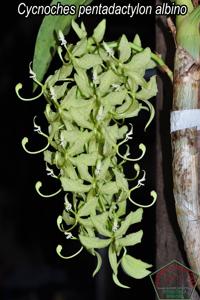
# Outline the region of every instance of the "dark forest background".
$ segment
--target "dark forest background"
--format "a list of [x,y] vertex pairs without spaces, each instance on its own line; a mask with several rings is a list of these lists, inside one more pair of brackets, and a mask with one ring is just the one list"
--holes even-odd
[[[1,4],[0,72],[0,99],[1,103],[0,118],[0,157],[1,161],[0,170],[0,300],[99,300],[118,299],[154,299],[155,294],[149,277],[142,280],[134,280],[125,276],[121,270],[119,278],[133,287],[129,290],[123,290],[115,286],[111,279],[111,273],[108,267],[106,253],[102,253],[106,260],[100,273],[93,279],[91,275],[95,266],[96,261],[85,252],[73,260],[65,261],[59,258],[55,251],[57,245],[63,243],[69,254],[74,250],[59,231],[56,224],[56,220],[63,208],[63,200],[61,196],[46,200],[38,196],[34,188],[35,182],[40,179],[45,183],[44,188],[54,190],[54,182],[46,177],[42,155],[32,156],[25,153],[21,146],[21,139],[25,136],[30,136],[31,145],[35,149],[40,148],[40,140],[32,134],[33,128],[32,120],[35,115],[41,116],[45,106],[43,99],[34,102],[26,103],[19,100],[14,91],[15,85],[21,81],[24,85],[23,95],[32,95],[31,83],[28,78],[29,64],[32,60],[37,33],[42,20],[42,16],[33,16],[26,18],[17,14],[17,5],[21,2],[12,0]],[[149,16],[136,16],[131,19],[127,16],[107,16],[107,30],[105,40],[117,40],[124,32],[131,41],[138,32],[144,45],[155,49],[155,15]],[[147,144],[147,153],[142,162],[142,166],[147,172],[147,179],[146,186],[138,195],[138,201],[149,201],[149,191],[155,188],[155,144],[155,121],[146,132],[142,131],[149,116],[145,113],[133,120],[135,131],[134,145],[143,142]],[[130,250],[131,254],[155,265],[155,207],[145,210],[143,221],[140,225],[144,231],[144,237],[142,243]],[[102,16],[84,16],[81,18],[91,34],[93,29],[102,18]],[[30,1],[24,1],[29,5],[41,5],[49,4],[49,1]],[[118,5],[137,4],[137,0],[128,1],[127,0],[115,1]],[[112,4],[112,0],[103,0],[102,4]],[[74,34],[70,33],[68,39],[74,39]],[[142,4],[149,4],[149,1],[142,0]],[[131,171],[131,166],[127,166],[127,171]],[[101,2],[93,1],[94,5]]]

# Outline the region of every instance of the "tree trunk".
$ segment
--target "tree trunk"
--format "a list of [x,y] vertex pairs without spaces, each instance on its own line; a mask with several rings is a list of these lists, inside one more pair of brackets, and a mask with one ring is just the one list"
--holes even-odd
[[[198,273],[200,272],[200,216],[199,189],[198,185],[199,175],[199,160],[198,137],[198,132],[197,127],[188,128],[186,123],[186,128],[172,133],[173,166],[174,195],[175,199],[177,219],[181,230],[185,248],[191,268]],[[189,109],[195,109],[200,108],[198,98],[200,78],[200,66],[190,55],[186,50],[179,46],[178,47],[176,52],[175,61],[174,83],[173,104],[173,111],[179,111]]]
[[[173,194],[172,180],[171,165],[170,167],[171,156],[170,137],[169,133],[170,129],[169,123],[172,94],[172,84],[165,74],[159,74],[158,79],[158,92],[156,104],[156,143],[157,147],[156,152],[156,161],[157,184],[156,189],[158,194],[158,198],[156,210],[156,242],[157,246],[156,251],[156,265],[157,269],[165,265],[175,259],[181,262],[183,262],[182,254],[179,248],[178,233],[180,241],[180,234],[176,218]],[[156,51],[162,54],[163,58],[168,65],[172,65],[172,61],[170,61],[174,54],[175,49],[170,45],[174,45],[172,36],[166,26],[166,17],[162,16],[157,17],[156,34]],[[156,4],[160,4],[159,0]]]
[[[156,268],[158,269],[175,259],[187,266],[187,261],[184,249],[184,245],[179,227],[177,221],[173,195],[173,191],[172,172],[170,162],[172,159],[170,145],[170,134],[169,136],[170,126],[169,121],[170,117],[171,103],[170,99],[172,99],[172,85],[164,74],[158,77],[158,89],[159,91],[156,106],[156,120],[157,128],[156,132],[157,148],[156,154],[157,160],[156,166],[157,180],[157,186],[158,198],[156,212],[156,242],[157,246],[156,257]],[[172,68],[172,59],[174,56],[175,49],[172,35],[167,28],[166,16],[158,16],[156,22],[156,51],[161,54],[168,65]],[[199,300],[199,294],[195,291],[192,296],[192,300]],[[157,4],[161,4],[160,0],[157,0]]]

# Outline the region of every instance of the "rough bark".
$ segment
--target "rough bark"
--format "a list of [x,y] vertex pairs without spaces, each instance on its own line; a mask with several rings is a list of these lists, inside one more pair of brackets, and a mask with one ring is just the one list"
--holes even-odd
[[[169,162],[172,160],[170,142],[170,134],[169,136],[170,126],[169,121],[172,102],[172,85],[164,74],[162,79],[160,75],[158,78],[158,95],[156,103],[156,151],[156,162],[157,184],[156,188],[158,193],[158,198],[156,210],[156,268],[158,269],[175,259],[187,266],[187,262],[184,250],[184,246],[179,227],[177,223],[176,216],[173,193],[172,170]],[[167,28],[166,20],[166,16],[158,16],[156,24],[156,51],[163,54],[162,55],[167,64],[172,68],[172,61],[175,51],[175,47],[173,47],[173,36]],[[195,290],[192,297],[192,300],[200,300],[198,293]],[[161,4],[159,0],[157,0],[157,4]]]
[[[163,74],[162,78],[158,75],[158,94],[156,104],[156,162],[157,184],[156,189],[158,194],[158,198],[156,210],[156,265],[157,269],[175,259],[181,262],[183,262],[182,254],[179,248],[178,241],[176,234],[179,230],[176,222],[176,218],[174,204],[172,184],[172,179],[171,167],[169,163],[171,156],[169,128],[169,121],[172,93],[172,86],[168,78]],[[169,43],[173,45],[173,39],[170,33],[166,28],[166,17],[157,17],[156,36],[156,50],[158,53],[162,53],[162,56],[167,63],[169,63]],[[172,52],[175,50],[171,47]],[[159,0],[156,4],[160,4]]]
[[[200,272],[200,212],[199,191],[200,191],[198,182],[199,180],[199,163],[198,132],[196,127],[173,132],[172,134],[173,164],[173,171],[174,193],[177,217],[178,222],[181,230],[185,248],[190,265],[193,270],[198,273]],[[187,51],[180,47],[178,47],[176,52],[175,61],[174,82],[173,105],[173,110],[193,109],[200,108],[200,104],[198,99],[200,80],[200,66],[190,55]]]

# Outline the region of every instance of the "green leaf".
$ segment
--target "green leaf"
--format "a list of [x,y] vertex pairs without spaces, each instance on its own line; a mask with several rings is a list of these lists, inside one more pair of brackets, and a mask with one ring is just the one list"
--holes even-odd
[[79,235],[80,242],[81,242],[83,246],[89,249],[97,248],[98,249],[104,248],[108,246],[110,244],[111,240],[112,239],[102,239],[95,237],[89,237],[81,235]]
[[45,116],[46,117],[48,122],[50,123],[55,121],[58,115],[57,113],[52,111],[51,108],[50,104],[47,104],[44,112]]
[[141,229],[140,231],[126,235],[126,236],[117,240],[116,240],[115,244],[116,242],[116,247],[117,249],[120,245],[120,247],[133,246],[141,242],[142,236],[143,236],[143,232]]
[[125,62],[130,58],[131,52],[131,47],[125,35],[123,34],[120,41],[118,49],[120,53],[119,58],[121,62]]
[[101,94],[102,95],[103,95],[107,92],[108,92],[109,89],[112,84],[117,82],[119,80],[117,75],[111,70],[109,70],[105,72],[101,75],[100,81],[99,90]]
[[84,140],[78,140],[71,145],[70,146],[68,149],[68,154],[71,156],[77,155],[83,152],[84,150],[84,144],[85,144]]
[[98,146],[97,141],[95,136],[93,135],[90,139],[88,143],[88,152],[90,153],[99,151],[98,150]]
[[[112,145],[114,148],[116,145],[116,141],[118,138],[119,134],[119,130],[117,124],[109,126],[108,126],[104,129],[103,133],[104,131],[105,141],[104,148],[107,147],[108,147],[107,152],[107,154],[105,150],[104,154],[106,156],[110,155],[109,154],[109,151],[112,149]],[[111,149],[109,149],[110,147]],[[107,144],[109,145],[106,145]]]
[[119,113],[120,110],[121,112],[121,108],[120,107],[116,109],[115,119],[120,120],[118,119],[131,118],[137,116],[141,109],[141,106],[137,100],[134,100],[127,110],[124,111]]
[[[86,218],[88,219],[79,218],[79,223],[83,225],[85,227],[95,228],[94,227],[94,226],[92,222],[90,217]],[[101,213],[101,214],[96,216],[96,217],[98,221],[98,222],[105,223],[106,223],[106,222],[108,218],[108,212],[103,212],[105,213]],[[90,195],[90,192],[89,193]]]
[[73,69],[71,64],[67,64],[62,66],[61,67],[58,71],[58,81],[63,80],[70,76],[70,73],[71,75]]
[[126,288],[127,289],[131,287],[125,285],[121,283],[117,277],[116,273],[115,275],[114,273],[112,276],[114,283],[118,286],[122,288]]
[[[126,207],[127,203],[126,200],[127,196],[126,193],[122,192],[124,195],[124,200],[122,200],[118,203],[118,207],[119,207],[117,211],[117,216],[119,217],[123,216],[126,212]],[[122,197],[120,194],[120,198]]]
[[101,160],[101,164],[100,169],[98,175],[97,174],[98,179],[104,179],[106,175],[106,173],[107,173],[111,163],[110,161],[110,157],[106,157],[102,162]]
[[122,221],[120,228],[116,230],[115,235],[115,237],[119,237],[125,234],[128,229],[130,226],[139,222],[141,222],[143,213],[143,209],[141,207],[134,212],[130,212],[126,217],[124,221]]
[[67,225],[71,225],[75,224],[75,219],[74,218],[70,216],[69,212],[66,212],[64,209],[62,216],[62,218],[66,224]]
[[61,107],[62,109],[66,109],[68,110],[72,105],[73,107],[74,99],[76,98],[77,88],[78,87],[74,86],[70,89],[69,89],[66,95],[61,101]]
[[153,105],[147,100],[145,102],[149,108],[150,116],[148,121],[146,125],[145,126],[145,131],[146,129],[152,121],[155,115],[155,110]]
[[69,146],[68,151],[67,151],[70,156],[73,156],[81,153],[84,152],[84,146],[88,141],[90,138],[92,134],[92,132],[89,132],[86,130],[82,132],[77,130],[72,130],[70,131],[63,131],[65,132],[64,136],[64,140],[71,139],[71,142]]
[[91,219],[94,226],[98,232],[100,234],[107,237],[111,237],[112,235],[110,231],[106,229],[105,223],[100,222],[98,216],[91,216]]
[[101,102],[104,106],[108,106],[108,107],[110,106],[121,105],[123,102],[127,94],[127,91],[125,90],[121,90],[123,91],[112,92],[107,95],[106,96],[101,98]]
[[110,195],[117,193],[118,191],[119,190],[117,185],[116,182],[111,182],[113,181],[109,182],[108,182],[102,186],[101,191],[102,193],[107,194],[112,194]]
[[55,95],[55,99],[57,100],[63,97],[67,89],[67,85],[70,83],[66,82],[65,82],[61,85],[57,85],[56,87],[56,85],[53,87]]
[[131,103],[132,103],[133,99],[132,99],[128,96],[127,96],[124,102],[121,106],[117,107],[116,111],[117,113],[122,114],[126,112],[130,107]]
[[157,67],[157,64],[156,63],[152,58],[147,65],[146,68],[148,69],[152,69],[156,67]]
[[63,153],[61,153],[57,151],[56,152],[54,158],[52,155],[53,160],[53,164],[54,164],[59,168],[63,166],[64,162],[64,158],[62,154]]
[[74,77],[76,83],[81,93],[87,98],[89,98],[93,93],[91,87],[90,87],[88,78],[85,71],[83,69],[79,69],[78,72],[78,74],[75,74]]
[[117,186],[121,189],[127,192],[128,194],[129,189],[127,180],[125,179],[124,174],[120,172],[116,169],[113,169],[113,173],[115,174]]
[[48,87],[54,86],[57,82],[64,80],[68,77],[69,77],[71,73],[73,68],[70,62],[69,64],[63,65],[60,69],[56,70],[54,74],[49,76],[46,81],[45,84],[47,84]]
[[123,139],[124,138],[126,133],[127,133],[128,129],[129,128],[125,125],[121,127],[120,127],[118,131],[118,139]]
[[[87,33],[84,27],[84,26],[79,27],[79,25],[73,20],[72,19],[72,24],[71,24],[73,29],[79,38],[82,39],[86,37],[87,35]],[[84,0],[83,2],[85,2]]]
[[136,279],[141,279],[152,273],[146,269],[152,267],[152,265],[146,263],[141,260],[135,258],[127,254],[123,256],[121,261],[121,265],[124,271],[130,276]]
[[113,271],[113,273],[117,275],[118,271],[117,255],[116,254],[114,247],[115,246],[111,243],[108,250],[108,255],[110,264]]
[[93,179],[93,177],[89,174],[88,167],[88,166],[82,163],[81,163],[77,165],[77,168],[81,179],[89,182],[92,183]]
[[102,213],[96,216],[97,221],[104,224],[107,222],[109,213],[107,212],[103,212],[105,213]]
[[145,87],[141,87],[143,88],[138,92],[136,94],[136,98],[142,100],[147,100],[155,96],[156,96],[158,90],[157,89],[156,76],[152,76],[149,81]]
[[[138,68],[138,70],[130,70],[126,71],[126,73],[132,81],[132,85],[134,82],[134,84],[136,88],[136,89],[133,90],[135,91],[137,90],[139,85],[142,87],[146,85],[146,80],[144,78],[145,73],[146,69],[146,65],[145,67]],[[146,64],[149,65],[149,63]]]
[[147,83],[145,87],[141,87],[143,88],[138,92],[136,94],[136,98],[142,100],[147,105],[149,109],[150,115],[149,119],[145,127],[145,131],[153,119],[155,114],[155,110],[153,106],[148,100],[149,99],[157,95],[157,89],[156,76],[152,76],[148,83]]
[[[51,15],[45,16],[40,27],[37,37],[35,47],[33,61],[33,71],[36,73],[38,81],[42,82],[42,81],[47,70],[56,51],[57,45],[56,38],[55,40],[55,35],[57,35],[59,30],[60,30],[67,34],[70,28],[72,19],[76,17],[76,15],[72,15]],[[60,0],[59,3],[62,5],[70,5],[68,6],[75,5],[77,9],[79,5],[83,4],[86,0]],[[58,3],[58,0],[53,0],[50,5],[55,5]]]
[[62,184],[63,190],[67,192],[83,193],[87,192],[91,189],[91,185],[85,185],[81,183],[83,181],[79,180],[73,180],[65,177],[61,177],[60,179]]
[[52,164],[52,159],[53,153],[51,151],[47,150],[45,151],[44,152],[44,159],[47,163]]
[[128,69],[133,72],[140,72],[138,73],[145,71],[146,67],[146,65],[150,62],[151,58],[151,52],[150,48],[145,48],[142,52],[135,54],[132,58],[130,62],[125,65],[125,68]]
[[94,126],[92,122],[89,119],[90,112],[92,108],[91,105],[87,106],[78,108],[72,108],[70,109],[70,113],[74,122],[76,122],[77,125],[83,128],[91,129],[92,130]]
[[60,125],[60,121],[55,121],[53,122],[52,122],[50,127],[48,127],[49,133],[50,138],[49,136],[49,138],[52,140],[56,133],[56,131],[57,133]]
[[99,48],[99,54],[103,61],[105,61],[107,63],[112,60],[112,57],[108,55],[108,54],[103,45],[101,45],[103,46]]
[[101,256],[97,251],[93,250],[94,253],[97,258],[97,264],[96,268],[93,273],[92,275],[93,277],[98,273],[100,269],[102,264],[102,260]]
[[65,148],[68,143],[71,144],[73,144],[79,136],[79,134],[78,130],[74,130],[74,126],[73,125],[71,130],[64,130],[64,129],[60,131],[60,139],[62,142],[63,147]]
[[133,43],[134,44],[140,47],[142,47],[141,39],[140,38],[138,34],[136,34],[134,38]]
[[83,55],[87,52],[87,38],[84,38],[78,42],[74,48],[72,52],[73,56],[78,57],[82,56]]
[[97,152],[92,152],[94,153],[86,154],[81,154],[78,156],[70,159],[73,163],[75,165],[81,164],[85,164],[87,166],[95,166],[98,154]]
[[79,210],[78,212],[78,216],[80,216],[81,217],[90,215],[92,211],[93,212],[94,211],[96,207],[98,202],[98,198],[96,197],[94,197],[85,203],[84,204]]
[[[95,234],[93,228],[90,226],[84,226],[84,228],[86,231],[88,236],[91,237],[95,237]],[[94,250],[95,249],[91,250],[94,251]]]
[[68,177],[73,180],[77,180],[78,178],[78,176],[75,169],[74,168],[72,163],[68,160],[65,163],[65,165],[63,169],[64,173],[63,175]]
[[68,110],[72,105],[73,107],[73,103],[76,96],[77,91],[77,87],[75,86],[72,87],[72,88],[68,90],[66,95],[65,96],[61,101],[61,105],[60,105],[62,109],[66,109]]
[[89,69],[98,65],[102,64],[102,61],[99,55],[95,54],[85,54],[85,55],[78,59],[76,59],[76,61],[79,67],[85,69]]
[[86,229],[91,228],[93,228],[93,224],[90,218],[90,217],[86,218],[79,218],[79,223],[85,227]]
[[97,26],[94,30],[93,33],[93,37],[96,43],[98,43],[102,41],[105,33],[106,27],[106,19],[103,19]]

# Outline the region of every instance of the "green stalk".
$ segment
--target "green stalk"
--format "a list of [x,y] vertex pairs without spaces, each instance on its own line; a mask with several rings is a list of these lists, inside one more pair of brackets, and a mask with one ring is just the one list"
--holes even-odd
[[[151,55],[152,60],[153,60],[162,71],[167,74],[167,75],[173,83],[173,73],[170,69],[165,63],[161,56],[162,55],[157,54],[152,52]],[[144,48],[141,47],[134,43],[130,43],[131,48],[137,52],[139,53],[140,52],[144,51]],[[113,48],[117,47],[118,43],[116,42],[110,42],[109,44],[108,42],[109,47]]]

